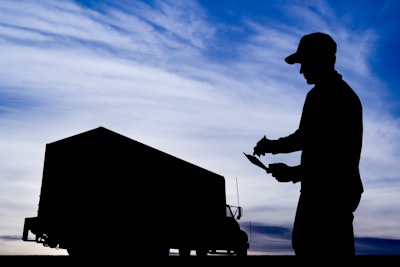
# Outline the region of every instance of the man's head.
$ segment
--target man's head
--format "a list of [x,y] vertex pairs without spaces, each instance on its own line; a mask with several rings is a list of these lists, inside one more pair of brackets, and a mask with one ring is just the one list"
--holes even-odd
[[303,74],[308,84],[316,84],[321,82],[333,72],[336,59],[336,42],[327,34],[316,32],[303,36],[301,39],[296,52],[284,59],[288,64],[301,63],[300,73]]
[[305,35],[301,38],[296,52],[289,56],[284,59],[289,64],[309,62],[309,61],[313,62],[317,61],[327,63],[334,65],[336,57],[335,55],[337,46],[335,41],[328,34],[317,32]]

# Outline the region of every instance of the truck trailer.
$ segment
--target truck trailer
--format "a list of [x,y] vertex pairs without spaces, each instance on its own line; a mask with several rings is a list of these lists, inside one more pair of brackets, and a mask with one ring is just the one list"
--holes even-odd
[[226,204],[225,177],[110,130],[101,126],[51,143],[46,144],[37,217],[25,217],[22,241],[35,242],[50,248],[67,250],[69,256],[105,255],[150,256],[170,256],[173,249],[178,256],[223,254],[238,256],[246,256],[249,245],[247,233],[241,229],[238,221],[242,215],[242,207]]

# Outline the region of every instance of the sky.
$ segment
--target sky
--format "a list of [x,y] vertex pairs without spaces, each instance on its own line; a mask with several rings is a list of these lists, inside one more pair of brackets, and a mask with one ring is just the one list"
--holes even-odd
[[[38,243],[22,241],[24,218],[37,216],[46,144],[102,126],[108,129],[224,176],[228,204],[241,206],[244,212],[239,224],[248,233],[250,241],[249,254],[270,255],[293,255],[291,233],[299,192],[299,184],[279,183],[269,174],[252,164],[244,157],[243,152],[252,153],[256,142],[265,135],[271,139],[289,135],[297,129],[305,96],[311,88],[299,72],[300,64],[288,65],[283,59],[295,51],[301,36],[318,31],[330,34],[338,44],[336,68],[359,96],[363,105],[364,131],[360,170],[365,190],[354,218],[356,255],[400,255],[400,113],[399,52],[400,0],[353,1],[341,0],[272,0],[268,1],[250,0],[153,0],[143,1],[113,0],[83,1],[61,0],[0,0],[0,255],[67,255],[66,250],[45,247]],[[261,158],[264,164],[279,162],[297,165],[301,154],[267,155]]]

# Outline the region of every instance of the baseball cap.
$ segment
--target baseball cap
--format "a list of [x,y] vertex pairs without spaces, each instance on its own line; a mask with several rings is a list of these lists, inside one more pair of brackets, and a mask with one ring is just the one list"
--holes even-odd
[[336,50],[337,46],[336,43],[330,35],[320,32],[316,32],[305,35],[301,38],[296,52],[292,54],[285,58],[285,60],[288,64],[301,63],[308,59],[313,58],[317,58],[321,59],[333,56],[336,54]]

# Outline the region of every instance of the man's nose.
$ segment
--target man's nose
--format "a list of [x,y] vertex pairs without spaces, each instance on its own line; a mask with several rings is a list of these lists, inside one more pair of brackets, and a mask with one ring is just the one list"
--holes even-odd
[[302,64],[300,67],[299,73],[302,74],[304,73],[304,69]]

